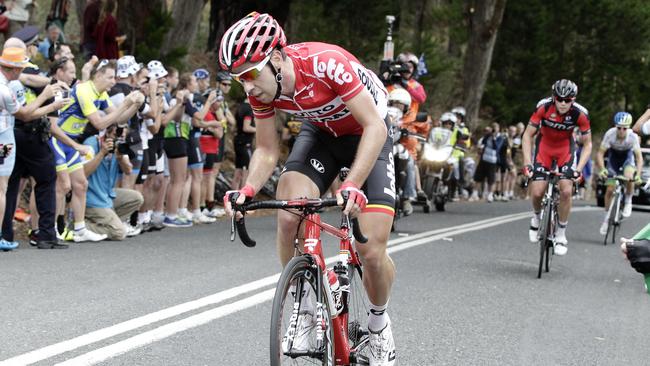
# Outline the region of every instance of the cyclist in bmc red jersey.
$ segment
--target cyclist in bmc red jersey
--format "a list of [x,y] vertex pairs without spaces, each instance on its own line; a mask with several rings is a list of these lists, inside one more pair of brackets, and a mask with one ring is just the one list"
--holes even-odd
[[[349,52],[335,45],[312,42],[287,45],[283,30],[271,16],[253,12],[228,28],[221,40],[219,55],[220,66],[242,84],[253,109],[256,122],[256,148],[252,156],[246,185],[238,191],[228,191],[223,200],[228,215],[234,215],[229,201],[234,193],[239,193],[237,204],[253,197],[271,175],[279,156],[280,143],[275,124],[275,110],[283,110],[304,121],[277,187],[277,199],[288,199],[300,197],[317,198],[326,192],[342,167],[352,167],[337,193],[339,204],[343,204],[342,191],[347,191],[349,198],[343,212],[356,216],[369,237],[368,244],[356,246],[364,265],[364,283],[371,303],[368,324],[370,332],[370,365],[394,365],[395,351],[390,322],[386,310],[395,273],[394,265],[386,250],[394,213],[395,185],[390,136],[384,119],[387,111],[387,92],[376,75],[367,69]],[[294,254],[294,237],[299,225],[298,216],[278,210],[277,248],[282,265],[286,265]],[[307,335],[314,328],[313,315],[300,313],[297,334]]]
[[[559,255],[566,255],[568,242],[565,234],[572,203],[573,181],[580,178],[582,170],[590,157],[592,147],[590,127],[590,123],[587,110],[575,101],[578,90],[577,85],[569,80],[562,79],[555,82],[552,88],[553,96],[539,101],[536,110],[531,117],[522,139],[522,146],[524,162],[524,174],[532,179],[530,191],[534,214],[530,225],[529,236],[530,242],[537,242],[537,235],[542,198],[545,192],[547,185],[545,172],[551,169],[554,160],[563,178],[559,181],[560,199],[558,211],[559,221],[555,237],[554,254]],[[576,163],[575,144],[572,135],[573,129],[578,126],[584,145],[580,159]],[[535,139],[533,151],[533,136]],[[533,160],[531,165],[531,156]]]

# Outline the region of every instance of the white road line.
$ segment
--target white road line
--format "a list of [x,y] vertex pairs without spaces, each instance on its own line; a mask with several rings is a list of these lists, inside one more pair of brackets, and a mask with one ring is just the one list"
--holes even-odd
[[214,320],[270,300],[274,297],[275,289],[270,289],[265,291],[241,300],[206,311],[175,322],[170,323],[157,328],[110,345],[87,353],[75,358],[57,364],[54,366],[70,366],[93,365],[125,353],[136,348],[142,347],[173,335],[180,332],[202,325]]
[[[29,365],[84,346],[148,325],[206,306],[216,304],[232,298],[276,283],[279,278],[280,273],[220,292],[203,298],[178,305],[136,318],[65,341],[26,353],[0,362],[0,366],[19,365]],[[522,219],[530,216],[530,212],[524,212],[459,225],[444,229],[439,229],[389,241],[389,254],[434,241],[446,236],[455,235]],[[170,331],[168,326],[193,318],[196,325],[178,330],[178,332],[206,323],[195,317],[208,313],[214,316],[207,321],[213,320],[223,316],[220,311],[230,311],[226,315],[232,313],[233,303],[243,307],[237,311],[242,310],[260,303],[256,302],[245,305],[251,298],[259,299],[257,294],[227,305],[221,306],[182,320],[168,324],[117,343],[97,350],[98,351],[120,344],[124,347],[128,344],[128,340],[136,339],[135,347],[130,348],[111,357],[141,346],[139,337],[147,334],[151,334],[157,337],[158,333],[152,333],[164,327],[164,332]],[[599,209],[591,207],[578,207],[571,211],[585,211]],[[327,258],[327,264],[335,261],[337,256]],[[72,361],[95,352],[93,351],[71,360]],[[153,340],[150,343],[164,338],[175,333]],[[111,352],[122,350],[118,347],[117,349],[111,348]],[[270,291],[272,296],[274,289],[261,293],[261,295]],[[186,327],[187,323],[180,323],[181,327]],[[97,362],[91,362],[83,364],[93,364]]]

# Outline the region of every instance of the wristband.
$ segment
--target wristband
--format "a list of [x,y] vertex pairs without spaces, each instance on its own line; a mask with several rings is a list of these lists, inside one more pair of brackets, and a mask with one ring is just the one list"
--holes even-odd
[[246,184],[245,186],[240,189],[240,192],[244,194],[247,197],[253,198],[255,195],[255,190],[253,186],[249,184]]

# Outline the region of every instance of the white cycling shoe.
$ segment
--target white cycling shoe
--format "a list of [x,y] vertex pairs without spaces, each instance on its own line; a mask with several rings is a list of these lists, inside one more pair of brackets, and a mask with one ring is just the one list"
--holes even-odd
[[609,225],[607,220],[601,224],[600,229],[599,231],[601,235],[607,235],[608,225]]
[[622,212],[622,216],[625,218],[627,218],[631,216],[632,210],[632,203],[630,202],[626,202],[624,205]]
[[385,327],[377,333],[369,329],[369,366],[394,366],[396,357],[394,339],[392,334],[390,318]]
[[310,335],[315,329],[316,325],[313,314],[309,313],[301,313],[298,317],[292,344],[289,350],[289,341],[291,336],[288,329],[283,338],[282,343],[282,349],[285,353],[291,350],[295,352],[305,352],[310,350]]
[[559,256],[563,256],[567,253],[568,249],[568,241],[566,237],[565,232],[563,231],[558,230],[556,233],[554,243],[555,241],[554,250],[554,254]]
[[537,243],[538,239],[539,221],[539,220],[534,217],[532,217],[530,222],[529,233],[529,241],[532,243]]

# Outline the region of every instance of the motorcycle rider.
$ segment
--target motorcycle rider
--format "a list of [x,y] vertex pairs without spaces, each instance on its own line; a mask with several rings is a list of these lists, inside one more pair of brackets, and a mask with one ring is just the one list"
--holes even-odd
[[[406,178],[404,184],[404,189],[402,193],[402,209],[405,216],[409,215],[413,212],[413,208],[411,202],[416,199],[416,182],[414,158],[405,142],[408,136],[402,137],[404,129],[408,134],[408,126],[405,125],[404,120],[410,118],[410,112],[409,107],[411,104],[411,96],[405,89],[399,88],[391,91],[388,97],[388,115],[394,128],[390,129],[394,139],[399,139],[400,143],[409,153],[399,156],[406,156]],[[398,155],[397,152],[394,151],[394,155]],[[396,171],[396,175],[402,173]]]

